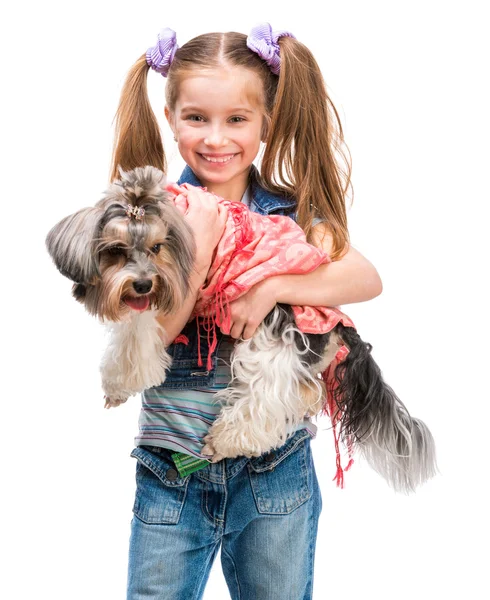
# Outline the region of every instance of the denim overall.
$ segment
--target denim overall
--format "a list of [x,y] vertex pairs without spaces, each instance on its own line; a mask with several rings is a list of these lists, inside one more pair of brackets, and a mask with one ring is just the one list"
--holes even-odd
[[[184,477],[179,476],[171,457],[172,450],[153,446],[137,446],[130,455],[136,458],[136,491],[131,524],[127,587],[127,600],[197,600],[202,598],[213,562],[220,549],[222,569],[232,600],[306,600],[312,598],[316,538],[322,501],[310,446],[311,434],[307,429],[299,429],[279,448],[255,458],[240,457],[222,460]],[[162,387],[175,388],[205,387],[213,384],[217,364],[216,351],[211,372],[206,370],[207,343],[201,343],[202,367],[198,366],[197,334],[195,320],[185,326],[183,332],[190,343],[172,345],[167,349],[173,358],[172,366]],[[257,170],[253,166],[250,178],[252,196],[251,210],[263,214],[281,214],[295,218],[295,201],[271,194],[259,186],[256,177]],[[178,183],[201,185],[190,168],[186,167]],[[218,346],[224,335],[217,329]]]

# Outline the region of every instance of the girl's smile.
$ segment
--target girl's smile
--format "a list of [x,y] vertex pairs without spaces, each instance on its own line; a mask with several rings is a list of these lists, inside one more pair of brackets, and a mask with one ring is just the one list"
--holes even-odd
[[212,163],[224,165],[228,163],[233,159],[236,154],[224,154],[226,155],[218,154],[201,154],[200,156],[207,161]]
[[185,162],[189,165],[203,185],[213,192],[229,200],[240,201],[247,186],[249,169],[259,150],[264,119],[264,111],[261,99],[262,83],[256,74],[247,69],[238,67],[224,68],[196,71],[182,80],[179,86],[179,93],[173,114],[166,107],[165,113],[177,139],[180,153]]

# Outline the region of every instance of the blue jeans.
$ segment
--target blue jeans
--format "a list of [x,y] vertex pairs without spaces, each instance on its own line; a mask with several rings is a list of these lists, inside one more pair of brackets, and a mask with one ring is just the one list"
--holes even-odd
[[179,476],[170,457],[171,451],[151,446],[138,446],[130,454],[138,459],[136,467],[136,493],[131,524],[127,594],[127,600],[197,600],[202,598],[211,567],[221,544],[221,560],[224,576],[233,600],[304,600],[312,598],[315,546],[322,501],[310,446],[311,437],[307,429],[301,429],[291,436],[282,447],[256,458],[241,457],[223,460],[185,477]]

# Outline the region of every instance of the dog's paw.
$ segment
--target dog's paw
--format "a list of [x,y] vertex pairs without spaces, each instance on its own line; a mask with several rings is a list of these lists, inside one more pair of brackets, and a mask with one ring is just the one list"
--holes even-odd
[[276,431],[262,431],[250,418],[248,413],[237,418],[237,411],[225,407],[212,425],[208,433],[204,438],[205,448],[204,454],[212,454],[214,463],[223,458],[235,458],[243,456],[251,458],[260,456],[272,448],[277,447],[280,440]]
[[213,438],[212,434],[208,434],[203,440],[205,444],[204,448],[202,449],[201,454],[205,455],[213,463],[218,462],[226,457],[216,450],[213,444]]
[[201,453],[210,457],[211,462],[217,462],[225,458],[236,458],[241,456],[254,457],[262,455],[262,449],[258,447],[252,440],[248,440],[243,436],[242,432],[232,431],[226,428],[226,424],[218,420],[213,425],[208,434],[204,438],[205,445]]
[[127,401],[128,397],[122,398],[113,398],[115,397],[110,398],[106,395],[104,396],[105,402],[104,408],[107,408],[116,407],[123,403]]

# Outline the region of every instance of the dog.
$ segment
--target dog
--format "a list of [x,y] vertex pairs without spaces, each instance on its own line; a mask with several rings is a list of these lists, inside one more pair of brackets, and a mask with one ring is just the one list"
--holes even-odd
[[[204,452],[214,463],[226,457],[258,456],[285,443],[287,428],[323,411],[328,413],[346,446],[358,448],[370,465],[397,491],[412,492],[436,473],[434,438],[424,422],[411,416],[402,402],[384,381],[380,370],[371,355],[371,345],[363,341],[348,318],[337,310],[336,325],[321,333],[306,333],[298,328],[295,307],[277,303],[250,339],[237,341],[231,359],[231,383],[215,395],[221,411],[205,438]],[[120,178],[112,183],[95,206],[83,209],[61,220],[47,235],[46,247],[59,271],[73,281],[72,294],[93,315],[98,317],[109,329],[111,336],[100,366],[106,408],[118,406],[130,397],[164,381],[172,360],[165,349],[165,332],[155,317],[160,313],[172,313],[181,306],[189,292],[189,281],[196,253],[196,243],[192,230],[166,190],[164,172],[147,165],[126,172],[119,168]],[[304,235],[291,218],[275,216],[276,222],[286,223]],[[227,203],[241,211],[250,211],[240,203]],[[252,214],[256,222],[274,217]],[[223,313],[211,316],[218,323],[223,323]],[[320,260],[329,261],[325,254]]]

